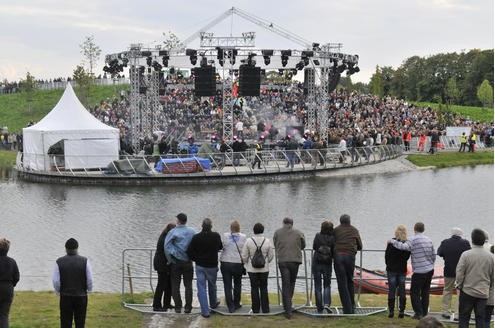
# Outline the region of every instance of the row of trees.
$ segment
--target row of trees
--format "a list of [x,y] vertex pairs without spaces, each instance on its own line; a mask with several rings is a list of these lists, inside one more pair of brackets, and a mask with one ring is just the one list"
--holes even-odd
[[396,69],[389,66],[377,67],[370,81],[369,88],[372,93],[380,96],[389,95],[414,101],[436,102],[446,104],[455,104],[472,106],[489,105],[493,104],[494,60],[494,51],[473,49],[468,52],[454,53],[444,53],[426,57],[413,56],[407,59]]

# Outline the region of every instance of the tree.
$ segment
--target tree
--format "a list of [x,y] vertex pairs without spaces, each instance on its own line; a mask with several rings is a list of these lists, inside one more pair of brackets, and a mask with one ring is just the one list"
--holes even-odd
[[82,55],[84,56],[83,63],[87,65],[88,70],[87,70],[90,76],[94,77],[94,73],[93,71],[96,66],[100,56],[101,50],[99,46],[95,44],[94,40],[94,36],[87,36],[84,41],[80,46]]
[[371,92],[375,95],[379,96],[383,96],[382,74],[379,66],[377,64],[375,72],[372,76],[371,78],[370,85]]
[[87,107],[89,101],[90,89],[93,81],[93,77],[90,73],[85,70],[83,66],[77,65],[73,73],[73,79],[76,83],[79,88],[78,88],[80,95],[81,102]]
[[34,93],[36,89],[37,88],[35,79],[33,75],[32,76],[30,72],[27,72],[26,77],[26,78],[21,80],[19,84],[20,84],[20,88],[21,92],[25,94],[26,100],[28,104],[28,113],[31,114],[32,107],[31,109],[31,107],[34,95]]
[[482,104],[483,108],[487,105],[491,105],[493,102],[493,89],[488,80],[485,79],[478,88],[477,92],[477,96],[480,101]]
[[447,82],[445,93],[446,97],[447,103],[451,105],[456,104],[458,103],[460,99],[461,93],[457,86],[457,81],[455,77],[451,77]]

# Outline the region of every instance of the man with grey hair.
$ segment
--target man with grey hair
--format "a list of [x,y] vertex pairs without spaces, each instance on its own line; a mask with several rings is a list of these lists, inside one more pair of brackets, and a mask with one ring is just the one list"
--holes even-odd
[[[442,241],[437,251],[437,255],[443,258],[445,263],[444,266],[444,285],[442,303],[442,317],[449,319],[452,313],[451,308],[452,292],[455,288],[456,268],[462,253],[467,250],[471,249],[469,241],[462,238],[463,232],[459,227],[452,228],[451,237]],[[458,299],[454,311],[454,316],[458,317]]]
[[290,319],[292,314],[292,300],[299,266],[302,262],[302,256],[301,252],[305,247],[305,238],[303,233],[297,229],[293,229],[293,220],[287,217],[283,219],[283,227],[276,231],[273,238],[282,282],[282,301],[286,318]]

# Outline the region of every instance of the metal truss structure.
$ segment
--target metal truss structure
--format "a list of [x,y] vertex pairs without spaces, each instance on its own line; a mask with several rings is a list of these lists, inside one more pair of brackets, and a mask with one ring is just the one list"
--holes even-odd
[[[310,82],[307,87],[308,118],[306,125],[307,130],[318,132],[321,139],[327,140],[328,116],[329,87],[334,85],[329,77],[338,76],[346,70],[349,75],[358,71],[358,56],[340,52],[342,43],[328,43],[321,46],[317,43],[313,43],[270,22],[235,8],[231,8],[185,40],[175,49],[164,49],[159,45],[153,48],[144,48],[139,44],[134,44],[126,51],[106,56],[106,63],[125,66],[130,65],[131,90],[130,94],[131,110],[131,137],[133,146],[137,151],[140,139],[151,135],[159,126],[159,122],[163,109],[159,101],[159,80],[160,72],[163,67],[172,67],[190,69],[205,63],[216,65],[217,70],[224,70],[222,81],[223,105],[223,134],[227,141],[233,139],[234,114],[232,96],[233,71],[243,64],[257,65],[266,70],[291,70],[295,72],[305,69]],[[255,32],[243,33],[242,37],[216,37],[206,31],[229,16],[235,14],[303,47],[303,49],[254,49]],[[199,36],[201,44],[201,49],[186,49],[186,46]]]

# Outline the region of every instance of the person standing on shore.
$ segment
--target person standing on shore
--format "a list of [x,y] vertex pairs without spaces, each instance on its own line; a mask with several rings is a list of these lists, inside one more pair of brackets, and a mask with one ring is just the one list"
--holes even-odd
[[179,213],[176,218],[176,227],[169,232],[165,239],[164,249],[167,260],[171,267],[172,293],[176,313],[181,313],[182,304],[182,300],[180,292],[180,284],[182,279],[184,283],[185,293],[185,300],[184,313],[191,313],[192,307],[192,288],[193,272],[194,274],[192,263],[187,254],[187,249],[195,232],[193,228],[186,226],[187,222],[187,216],[183,213]]
[[[388,244],[385,253],[385,257],[387,276],[389,289],[388,298],[389,318],[393,318],[394,314],[396,292],[399,298],[399,318],[404,318],[404,314],[406,303],[406,293],[405,284],[407,269],[407,262],[410,256],[410,251],[400,250],[394,247],[390,244]],[[407,233],[405,225],[400,225],[396,228],[394,239],[403,243],[407,240]]]
[[287,217],[283,219],[283,227],[276,231],[273,238],[282,282],[282,301],[286,318],[290,319],[292,315],[292,300],[299,266],[302,262],[302,255],[301,251],[305,249],[305,238],[303,233],[297,229],[293,229],[293,220]]
[[334,229],[335,242],[334,255],[334,268],[338,285],[339,294],[343,308],[345,314],[353,314],[355,306],[354,293],[354,281],[353,281],[355,265],[355,256],[358,250],[362,250],[362,243],[359,232],[351,223],[350,216],[344,213],[340,218],[340,225]]
[[414,231],[415,235],[404,243],[397,240],[389,240],[388,243],[401,250],[406,250],[411,252],[411,261],[413,272],[411,280],[410,296],[414,314],[413,318],[418,320],[428,315],[429,301],[429,294],[434,268],[434,264],[436,256],[435,250],[432,241],[427,236],[423,234],[425,230],[424,223],[418,221],[414,226]]
[[[456,275],[456,268],[462,253],[467,250],[471,249],[470,242],[462,238],[463,231],[459,228],[455,227],[452,229],[452,233],[451,237],[442,241],[437,251],[437,254],[444,259],[444,285],[442,303],[442,317],[450,320],[451,314],[451,309],[452,293],[455,288],[454,284]],[[458,300],[456,303],[454,314],[455,318],[457,318],[458,312]]]
[[15,260],[7,256],[10,246],[10,241],[4,238],[0,238],[0,327],[5,328],[9,328],[9,315],[10,307],[12,303],[14,295],[14,288],[19,280],[19,271]]
[[224,284],[225,302],[230,313],[234,312],[241,307],[241,303],[242,275],[246,273],[242,258],[241,251],[246,241],[246,235],[240,232],[240,223],[236,220],[231,222],[230,227],[230,231],[223,234],[222,238],[223,248],[220,257],[221,266],[220,267]]
[[190,259],[195,262],[196,275],[197,281],[197,294],[201,309],[201,315],[205,318],[210,317],[210,308],[213,309],[217,308],[220,302],[217,301],[217,289],[216,285],[218,269],[218,252],[223,248],[220,235],[216,232],[212,232],[212,222],[210,218],[205,218],[202,223],[202,230],[193,236],[190,244],[187,250],[187,254]]
[[93,276],[91,266],[89,260],[85,257],[78,255],[78,242],[73,237],[66,241],[65,246],[67,255],[57,259],[53,269],[52,281],[56,294],[60,295],[60,323],[61,328],[71,328],[74,320],[76,328],[81,328],[85,327],[85,322],[88,302],[87,293],[92,291],[93,285]]
[[484,231],[480,229],[474,229],[471,234],[472,249],[464,252],[460,258],[456,270],[456,287],[460,290],[459,301],[459,328],[468,328],[471,314],[474,308],[476,328],[483,328],[486,304],[490,293],[490,287],[493,286],[494,280],[493,276],[494,272],[494,256],[482,247],[486,239]]
[[329,308],[331,304],[331,288],[332,266],[335,243],[335,238],[333,234],[333,223],[330,221],[322,221],[320,232],[316,234],[313,243],[313,251],[312,270],[315,288],[315,299],[318,313],[322,313],[324,308]]
[[171,298],[172,294],[171,289],[171,278],[170,265],[168,265],[166,257],[164,251],[164,247],[165,239],[169,231],[177,226],[173,223],[169,223],[163,231],[160,236],[158,240],[153,262],[154,268],[157,272],[158,276],[158,280],[154,295],[153,302],[153,311],[167,311],[171,306]]

